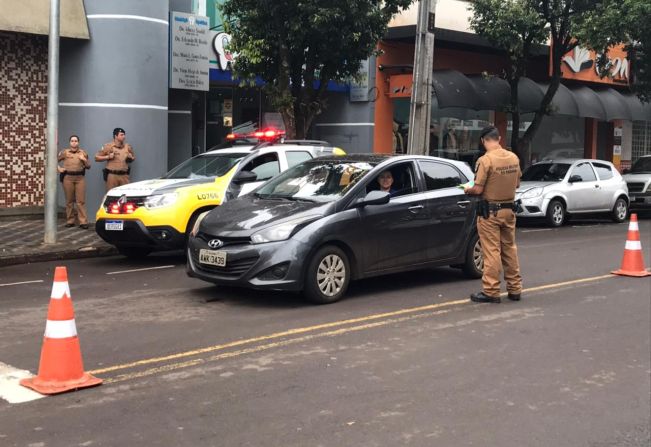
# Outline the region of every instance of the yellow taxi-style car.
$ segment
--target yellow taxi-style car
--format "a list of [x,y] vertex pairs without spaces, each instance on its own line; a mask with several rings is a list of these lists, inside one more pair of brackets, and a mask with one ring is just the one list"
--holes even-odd
[[301,162],[323,155],[342,155],[346,152],[323,141],[299,140],[285,140],[265,141],[255,144],[250,140],[246,139],[226,149],[211,150],[185,161],[160,178],[132,183],[111,189],[105,197],[96,215],[96,230],[100,237],[117,248],[120,253],[128,257],[143,257],[154,251],[179,249],[185,247],[187,236],[193,228],[194,223],[201,214],[227,201],[248,193],[277,174]]

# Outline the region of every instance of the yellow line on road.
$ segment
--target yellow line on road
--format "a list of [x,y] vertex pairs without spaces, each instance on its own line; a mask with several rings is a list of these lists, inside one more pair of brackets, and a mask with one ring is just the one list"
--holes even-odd
[[[88,372],[92,374],[102,374],[147,365],[166,362],[241,346],[305,333],[325,329],[329,329],[346,325],[366,322],[384,318],[388,318],[413,313],[436,310],[468,303],[470,299],[459,299],[440,303],[401,309],[384,313],[374,314],[356,318],[335,321],[311,326],[296,328],[261,336],[245,339],[230,342],[158,357],[151,358],[97,369]],[[524,289],[522,293],[528,293],[555,288],[560,288],[572,285],[597,281],[613,277],[611,274],[579,279],[545,285]]]

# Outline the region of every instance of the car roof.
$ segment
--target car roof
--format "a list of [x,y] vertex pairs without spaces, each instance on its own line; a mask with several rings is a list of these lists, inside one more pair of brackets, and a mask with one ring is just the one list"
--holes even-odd
[[242,153],[251,152],[255,145],[243,145],[230,148],[216,149],[210,150],[201,155],[227,154],[232,153]]

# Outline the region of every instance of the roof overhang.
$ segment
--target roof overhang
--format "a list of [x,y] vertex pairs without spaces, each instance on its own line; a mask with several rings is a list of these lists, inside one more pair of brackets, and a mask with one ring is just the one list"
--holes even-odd
[[[0,0],[0,31],[5,31],[44,35],[49,35],[49,22],[50,2],[46,0]],[[83,0],[60,0],[60,36],[81,39],[90,39]]]

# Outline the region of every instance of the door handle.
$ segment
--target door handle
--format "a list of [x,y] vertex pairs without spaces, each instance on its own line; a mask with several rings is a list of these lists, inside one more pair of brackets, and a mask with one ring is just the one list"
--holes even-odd
[[595,187],[596,188],[600,188],[600,185],[596,184]]
[[468,200],[463,200],[465,201],[458,201],[457,204],[459,207],[464,208],[472,202]]
[[421,203],[420,205],[416,205],[408,207],[408,210],[413,213],[416,213],[423,209],[424,207]]

